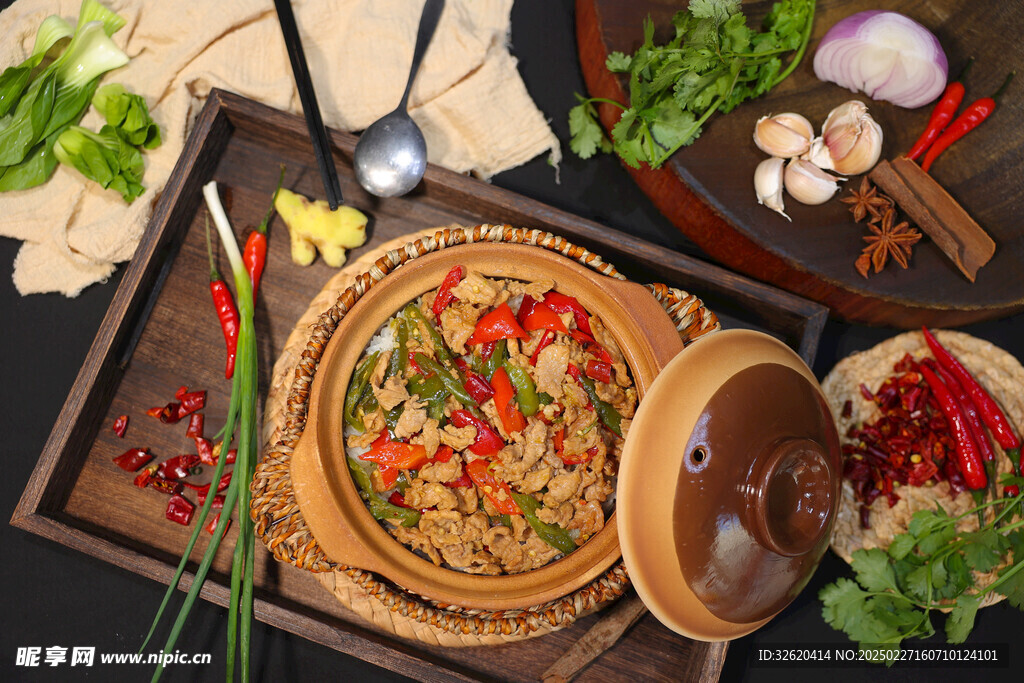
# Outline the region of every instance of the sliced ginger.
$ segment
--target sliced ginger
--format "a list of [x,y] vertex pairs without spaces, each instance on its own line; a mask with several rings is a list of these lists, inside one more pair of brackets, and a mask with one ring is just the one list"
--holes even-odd
[[275,208],[288,227],[291,238],[291,255],[294,263],[304,266],[310,265],[315,260],[318,249],[326,264],[340,268],[346,261],[346,249],[357,248],[365,243],[367,216],[356,209],[345,205],[332,212],[325,200],[312,201],[301,195],[282,188],[275,202]]

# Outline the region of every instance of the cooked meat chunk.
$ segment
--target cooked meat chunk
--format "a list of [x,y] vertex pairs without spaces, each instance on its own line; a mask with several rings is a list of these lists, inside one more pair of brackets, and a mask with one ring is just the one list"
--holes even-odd
[[457,452],[465,449],[472,445],[476,437],[476,427],[469,425],[460,428],[448,423],[439,434],[441,443],[450,447]]
[[363,433],[372,434],[379,434],[380,431],[384,429],[386,425],[383,410],[378,407],[376,410],[363,416],[363,421],[365,432]]
[[543,566],[560,554],[560,551],[548,544],[535,533],[531,533],[524,544],[524,548],[527,559],[530,564],[530,569]]
[[406,505],[412,508],[419,509],[436,507],[439,511],[453,511],[459,503],[453,491],[442,484],[434,482],[425,482],[417,477],[406,490],[404,496]]
[[402,412],[396,424],[394,432],[395,437],[399,439],[407,438],[419,432],[425,424],[427,420],[427,413],[425,407],[425,402],[417,401],[410,397],[406,401]]
[[417,474],[417,478],[430,482],[444,483],[453,481],[461,476],[462,472],[462,459],[458,454],[454,454],[447,462],[441,462],[433,461],[421,467]]
[[604,525],[604,513],[601,507],[598,503],[591,501],[592,502],[581,503],[577,505],[572,519],[567,526],[568,529],[578,529],[580,533],[576,540],[577,545],[581,545],[590,537],[602,529]]
[[550,524],[556,524],[565,528],[573,517],[574,511],[572,503],[564,502],[556,508],[540,507],[536,512],[537,517],[543,522]]
[[521,295],[528,295],[537,300],[541,300],[544,294],[554,288],[555,284],[553,280],[547,279],[527,283],[513,280],[505,281],[505,287],[511,296]]
[[370,386],[375,389],[379,388],[384,379],[392,352],[390,351],[384,351],[379,357],[372,373],[369,379]]
[[599,398],[607,403],[614,405],[623,403],[626,398],[625,390],[616,383],[608,384],[599,381],[595,381],[595,386],[596,392]]
[[451,289],[451,293],[460,301],[487,307],[493,306],[501,290],[498,285],[475,271],[470,271],[464,279]]
[[597,423],[598,419],[595,413],[584,410],[577,419],[565,428],[563,444],[563,452],[567,455],[580,455],[585,453],[600,441],[601,433]]
[[474,486],[467,486],[465,487],[457,487],[450,489],[455,495],[457,500],[457,505],[456,509],[463,514],[471,514],[479,510],[479,496],[478,489]]
[[553,343],[543,349],[538,356],[536,370],[536,380],[537,390],[548,394],[558,401],[563,395],[562,386],[565,378],[571,350],[565,345],[560,343]]
[[463,567],[463,570],[470,574],[493,575],[498,575],[502,573],[502,569],[496,558],[490,553],[486,551],[479,551],[474,553],[469,564]]
[[418,525],[419,529],[428,536],[432,544],[438,548],[454,544],[461,544],[461,536],[464,530],[462,515],[454,510],[426,510],[421,516]]
[[491,528],[484,535],[483,540],[484,544],[506,572],[514,573],[520,571],[525,559],[525,553],[521,544],[514,538],[512,530],[508,527],[499,525]]
[[[563,383],[564,397],[563,403],[566,408],[584,408],[589,402],[589,398],[585,390],[575,381],[570,380]],[[566,420],[572,419],[567,416]]]
[[391,410],[409,399],[409,395],[405,385],[405,381],[397,376],[391,376],[379,387],[374,387],[373,391],[381,408],[387,411]]
[[623,356],[617,344],[612,336],[606,328],[602,320],[596,316],[591,316],[589,320],[595,340],[606,350],[611,357],[614,363],[619,363],[623,361]]
[[441,333],[447,345],[457,354],[462,355],[466,353],[466,342],[473,332],[477,321],[483,309],[476,309],[472,305],[453,303],[440,314]]
[[554,477],[548,482],[548,492],[544,495],[543,500],[544,505],[548,507],[556,507],[565,501],[569,500],[576,492],[581,482],[581,474],[577,471],[561,474]]
[[440,445],[440,434],[438,428],[438,421],[432,418],[428,418],[423,424],[421,432],[413,436],[410,440],[411,443],[423,445],[429,458],[433,458]]
[[414,549],[425,553],[434,564],[440,566],[442,563],[442,557],[433,544],[428,536],[418,528],[407,528],[399,525],[389,530],[390,532],[398,541]]
[[548,466],[541,466],[540,468],[531,470],[525,473],[522,478],[514,487],[521,493],[533,493],[541,490],[546,486],[552,475],[552,468]]
[[367,449],[379,435],[380,430],[374,431],[368,430],[360,434],[353,432],[348,435],[346,439],[346,444],[349,449]]

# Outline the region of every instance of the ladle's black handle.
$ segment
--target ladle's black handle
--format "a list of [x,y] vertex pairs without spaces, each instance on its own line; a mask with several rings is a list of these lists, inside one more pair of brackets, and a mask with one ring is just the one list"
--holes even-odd
[[400,106],[401,110],[406,108],[414,79],[437,26],[445,5],[445,0],[426,0],[421,16],[409,75]]

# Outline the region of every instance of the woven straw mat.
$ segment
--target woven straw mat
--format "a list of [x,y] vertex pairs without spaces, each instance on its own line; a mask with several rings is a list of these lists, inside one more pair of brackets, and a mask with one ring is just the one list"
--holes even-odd
[[[320,357],[339,321],[365,291],[402,263],[435,250],[468,242],[499,241],[527,244],[556,251],[612,278],[625,278],[596,255],[547,232],[502,226],[481,225],[470,229],[457,226],[431,229],[392,240],[354,261],[331,278],[294,327],[274,367],[263,420],[264,457],[257,468],[253,482],[252,514],[259,537],[277,559],[315,573],[319,582],[345,606],[385,631],[430,644],[455,647],[507,643],[540,635],[568,626],[581,616],[614,601],[630,586],[621,561],[591,584],[563,598],[525,610],[493,612],[466,609],[425,600],[367,571],[332,563],[320,549],[303,520],[290,485],[290,454],[304,427],[309,390]],[[661,285],[647,286],[672,317],[685,344],[719,328],[718,320],[695,296]]]

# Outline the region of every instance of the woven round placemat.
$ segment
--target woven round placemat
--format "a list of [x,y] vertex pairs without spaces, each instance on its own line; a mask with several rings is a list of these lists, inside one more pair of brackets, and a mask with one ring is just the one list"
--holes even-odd
[[[616,269],[598,256],[548,232],[506,226],[481,225],[471,228],[456,226],[432,229],[395,239],[360,257],[335,274],[315,297],[293,329],[274,366],[263,418],[263,456],[251,484],[253,495],[251,510],[258,536],[278,560],[314,572],[322,586],[348,608],[384,630],[429,644],[456,647],[506,643],[540,635],[569,625],[582,616],[619,598],[630,584],[621,561],[589,585],[561,599],[524,610],[487,611],[466,609],[425,600],[368,571],[333,563],[322,552],[305,523],[291,490],[290,455],[304,428],[309,391],[320,358],[337,324],[365,292],[397,267],[411,259],[436,250],[470,242],[501,241],[532,245],[561,253],[609,277],[625,279]],[[717,319],[694,295],[656,283],[647,287],[674,320],[685,345],[719,327]]]

